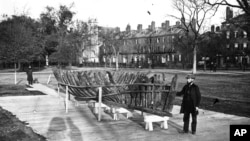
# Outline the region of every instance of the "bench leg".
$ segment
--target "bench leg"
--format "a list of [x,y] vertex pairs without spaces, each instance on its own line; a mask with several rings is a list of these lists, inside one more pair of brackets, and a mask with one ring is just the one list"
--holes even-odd
[[148,122],[146,122],[145,127],[145,128],[147,131],[149,127],[148,126]]
[[96,114],[100,113],[99,112],[98,107],[94,107],[94,111],[92,111]]
[[146,122],[145,129],[151,131],[153,131],[153,123],[151,122]]
[[168,125],[167,120],[163,120],[165,121],[161,122],[161,128],[166,129],[168,129]]
[[118,118],[117,113],[113,113],[113,120],[118,120]]
[[126,114],[126,118],[128,119],[128,113],[124,113]]
[[153,131],[153,123],[152,122],[148,122],[148,129],[149,131]]

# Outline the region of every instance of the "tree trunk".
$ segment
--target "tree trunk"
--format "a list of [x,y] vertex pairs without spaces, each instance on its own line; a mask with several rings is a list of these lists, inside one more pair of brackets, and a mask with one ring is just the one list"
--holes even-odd
[[118,61],[119,57],[119,51],[116,56],[116,70],[120,69],[119,68],[119,59]]
[[110,69],[112,67],[112,63],[111,65],[112,61],[112,58],[110,57],[109,61],[110,65]]
[[22,68],[21,63],[22,62],[18,61],[18,66],[17,70],[21,71]]
[[204,71],[206,71],[206,59],[205,57],[204,64]]
[[16,62],[14,62],[14,83],[16,86],[17,82],[17,77],[16,66]]
[[50,65],[49,64],[49,56],[47,54],[45,58],[46,58],[46,66]]
[[107,56],[105,56],[105,69],[107,66]]
[[70,62],[68,63],[70,70],[72,66],[72,61],[68,61]]
[[197,67],[196,69],[197,63],[196,64],[197,61],[197,57],[196,59],[197,53],[197,45],[196,42],[194,47],[193,54],[193,74],[196,74]]

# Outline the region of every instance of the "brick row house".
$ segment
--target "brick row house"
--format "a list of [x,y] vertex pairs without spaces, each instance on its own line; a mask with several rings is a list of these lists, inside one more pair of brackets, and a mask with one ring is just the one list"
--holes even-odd
[[[175,48],[174,43],[174,39],[184,32],[180,28],[181,25],[180,22],[176,22],[176,24],[170,27],[169,21],[162,23],[161,27],[155,27],[155,23],[156,22],[152,21],[151,25],[149,25],[147,29],[143,29],[141,24],[138,23],[137,30],[131,30],[130,25],[127,25],[127,29],[119,34],[123,34],[123,38],[119,40],[123,43],[119,49],[119,59],[120,66],[144,67],[166,67],[170,68],[177,67],[182,67],[182,56]],[[108,52],[103,51],[102,59],[104,63],[108,60],[115,64],[115,56],[110,57],[106,60]],[[101,46],[101,50],[105,50],[105,46]]]
[[227,6],[226,13],[226,21],[222,23],[221,30],[222,34],[225,36],[226,40],[225,47],[229,53],[224,55],[222,53],[223,57],[220,62],[222,66],[226,64],[231,66],[232,67],[241,67],[244,65],[245,65],[249,64],[250,46],[249,34],[242,26],[249,24],[242,21],[243,19],[244,14],[233,17],[233,11],[228,7]]

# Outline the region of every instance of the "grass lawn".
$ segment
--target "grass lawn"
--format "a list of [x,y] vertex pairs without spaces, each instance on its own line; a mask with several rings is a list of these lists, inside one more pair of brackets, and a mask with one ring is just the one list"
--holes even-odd
[[0,85],[0,96],[19,96],[34,95],[45,95],[44,93],[37,91],[30,91],[26,90],[27,86],[21,85]]
[[[16,140],[25,141],[44,141],[46,140],[45,137],[35,133],[31,128],[26,126],[28,124],[27,123],[20,121],[16,116],[0,107],[0,141],[18,141]],[[22,85],[0,85],[0,97],[3,96],[17,96],[36,95],[43,95],[43,93],[36,91],[32,91],[32,92],[25,90],[26,86]]]
[[46,139],[46,138],[40,135],[35,133],[32,129],[32,128],[26,126],[27,124],[19,120],[16,116],[9,112],[5,110],[0,107],[0,140],[3,141],[45,141]]
[[[237,115],[241,116],[250,117],[250,75],[248,74],[219,74],[213,73],[215,74],[197,74],[196,77],[195,83],[199,86],[202,96],[201,104],[201,108],[224,113]],[[180,91],[185,84],[186,82],[185,78],[186,74],[179,74],[179,84],[178,91]],[[175,104],[176,104],[180,105],[181,101],[182,98],[177,97]],[[219,99],[219,101],[215,105],[214,102],[215,98]]]

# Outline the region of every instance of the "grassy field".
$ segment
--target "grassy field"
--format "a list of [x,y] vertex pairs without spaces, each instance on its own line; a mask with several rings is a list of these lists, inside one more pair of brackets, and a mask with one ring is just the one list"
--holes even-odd
[[[199,86],[202,95],[201,108],[237,115],[250,117],[250,73],[248,72],[243,73],[243,72],[232,71],[230,72],[225,71],[225,72],[220,71],[215,73],[216,72],[204,72],[202,71],[197,73],[195,83]],[[57,83],[53,75],[51,70],[47,70],[40,73],[34,73],[33,77],[38,79],[39,83],[43,84],[55,89],[57,87]],[[149,70],[152,72],[169,72],[169,77],[173,76],[173,74],[177,73],[179,77],[178,80],[178,91],[180,91],[186,82],[185,76],[189,72],[185,71],[165,70]],[[14,74],[9,73],[7,74],[0,73],[0,85],[5,84],[14,84]],[[24,85],[27,83],[26,78],[26,73],[18,73],[17,77],[17,81],[19,85]],[[180,104],[181,98],[177,97],[175,104]],[[219,99],[219,103],[213,104],[215,98]],[[51,74],[50,83],[47,85],[48,79]],[[134,69],[130,71],[139,71]],[[149,71],[148,69],[143,71]],[[92,69],[91,67],[87,69]]]
[[[202,96],[201,104],[201,108],[224,113],[242,116],[250,117],[250,91],[249,93],[250,87],[250,75],[248,74],[239,74],[235,73],[227,74],[219,74],[214,73],[210,74],[197,74],[196,77],[195,83],[199,86]],[[187,74],[179,74],[180,78],[178,90],[180,91],[185,84],[186,83],[185,76]],[[177,98],[175,102],[175,104],[181,105],[180,104],[181,102],[181,98]],[[215,104],[214,103],[215,99],[217,99],[220,101]]]

